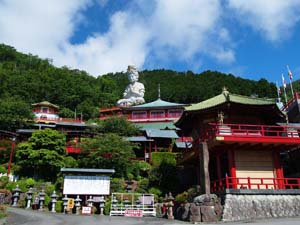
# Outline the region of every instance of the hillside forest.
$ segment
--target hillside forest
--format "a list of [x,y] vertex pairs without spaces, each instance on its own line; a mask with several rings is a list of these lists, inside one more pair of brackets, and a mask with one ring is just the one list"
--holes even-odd
[[[58,68],[52,65],[51,59],[42,59],[34,55],[17,52],[13,47],[2,44],[0,44],[0,105],[15,102],[23,106],[28,105],[29,109],[32,103],[47,101],[60,106],[60,116],[67,117],[73,117],[75,111],[82,114],[85,120],[97,117],[99,111],[99,107],[105,107],[114,105],[120,99],[125,88],[128,83],[127,77],[125,72],[112,73],[101,75],[97,77],[91,76],[86,72],[66,67]],[[237,77],[232,74],[226,74],[215,71],[205,71],[199,74],[194,73],[190,71],[180,72],[162,69],[155,70],[144,70],[139,72],[140,76],[139,81],[145,85],[145,100],[148,102],[156,100],[158,96],[157,91],[159,83],[161,90],[161,96],[163,100],[180,103],[196,103],[219,94],[225,85],[231,93],[252,96],[274,98],[276,97],[276,85],[263,78],[257,81]],[[26,115],[24,107],[20,114]],[[294,84],[295,89],[299,89],[299,84]],[[0,115],[4,112],[0,110]]]

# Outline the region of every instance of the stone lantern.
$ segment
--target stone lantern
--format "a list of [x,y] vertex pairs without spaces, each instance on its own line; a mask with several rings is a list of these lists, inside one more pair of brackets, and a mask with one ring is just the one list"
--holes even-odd
[[139,198],[137,198],[135,202],[137,210],[138,209],[142,208],[141,207],[141,202]]
[[75,200],[76,214],[79,215],[80,213],[81,201],[82,201],[79,196],[78,194],[77,197]]
[[55,206],[56,206],[57,198],[58,197],[55,190],[54,190],[51,196],[51,212],[56,213]]
[[104,215],[105,202],[106,202],[104,198],[104,196],[100,196],[99,206],[100,210],[100,215]]
[[93,203],[94,201],[91,195],[87,201],[87,204],[89,207],[93,207]]
[[67,210],[68,198],[66,194],[62,200],[63,202],[63,212],[66,213],[67,213]]
[[118,201],[116,198],[116,196],[113,196],[112,203],[112,207],[115,211],[117,209],[117,205]]
[[11,190],[13,191],[13,205],[11,206],[16,207],[17,207],[17,203],[20,197],[20,193],[21,191],[18,184],[17,184],[15,189]]
[[30,209],[31,207],[32,197],[33,191],[31,187],[30,187],[27,193],[26,194],[26,201],[27,199],[26,209]]
[[43,189],[42,190],[39,194],[39,210],[42,211],[44,210],[44,206],[45,196],[46,194]]
[[167,208],[168,206],[167,210],[168,209],[167,213],[168,219],[174,219],[173,212],[174,201],[174,197],[173,197],[171,192],[169,192],[169,195],[167,199]]
[[129,202],[128,198],[125,198],[123,201],[123,202],[125,209],[128,209],[130,204],[130,200]]

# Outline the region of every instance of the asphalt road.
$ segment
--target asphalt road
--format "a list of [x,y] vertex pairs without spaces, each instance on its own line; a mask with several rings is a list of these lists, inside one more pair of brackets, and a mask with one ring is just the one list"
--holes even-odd
[[[101,216],[97,215],[89,216],[67,215],[55,213],[27,210],[16,208],[8,208],[8,212],[9,214],[5,224],[10,225],[86,225],[84,224],[93,225],[107,225],[149,225],[175,225],[190,224],[190,223],[173,220],[169,220],[156,218],[139,218],[119,217]],[[272,225],[300,225],[300,218],[285,218],[283,219],[273,219],[267,220],[249,221],[230,223],[220,223],[218,224],[233,225]]]

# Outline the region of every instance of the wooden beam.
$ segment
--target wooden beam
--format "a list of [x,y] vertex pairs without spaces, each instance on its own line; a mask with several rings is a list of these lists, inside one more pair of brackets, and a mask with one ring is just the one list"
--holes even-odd
[[200,182],[201,192],[205,194],[210,194],[210,185],[209,166],[209,157],[208,146],[206,142],[203,142],[199,144],[199,155],[200,173]]

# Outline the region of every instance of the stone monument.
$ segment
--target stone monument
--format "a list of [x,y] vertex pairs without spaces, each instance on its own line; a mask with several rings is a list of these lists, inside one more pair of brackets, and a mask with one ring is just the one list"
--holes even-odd
[[117,105],[122,107],[126,106],[130,106],[135,105],[142,104],[145,102],[144,97],[145,89],[143,84],[139,82],[138,81],[139,75],[137,69],[136,70],[135,66],[129,65],[127,71],[128,79],[130,82],[130,83],[126,88],[123,94],[123,98],[119,100],[118,99]]

